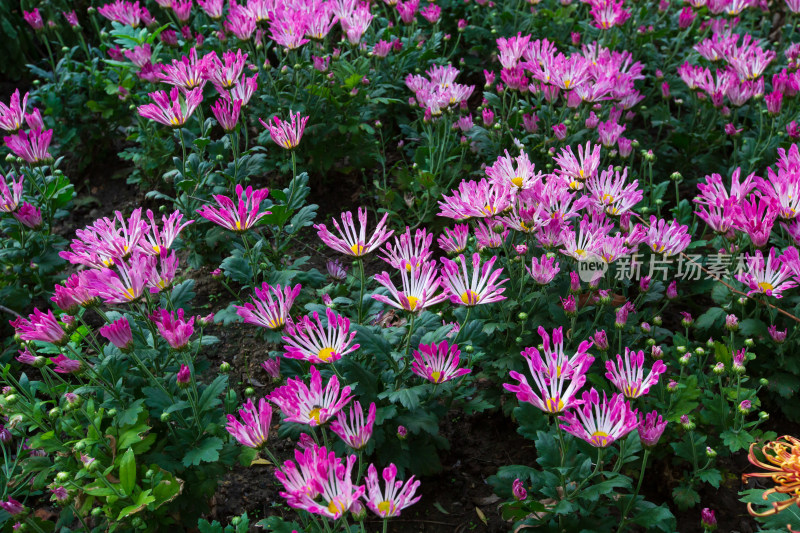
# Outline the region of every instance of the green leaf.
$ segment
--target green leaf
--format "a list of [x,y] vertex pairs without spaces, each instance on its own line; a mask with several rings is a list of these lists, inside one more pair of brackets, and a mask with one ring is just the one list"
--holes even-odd
[[136,468],[135,455],[132,449],[128,448],[121,458],[119,470],[120,472],[120,482],[124,493],[128,496],[132,496],[136,483]]
[[216,462],[219,458],[219,451],[223,445],[223,441],[216,437],[210,437],[203,440],[194,448],[187,452],[183,459],[183,463],[186,467],[194,465],[198,465],[202,462],[207,462],[211,463]]
[[120,426],[125,426],[130,425],[136,422],[140,413],[143,409],[144,399],[138,399],[133,402],[124,410],[117,415],[116,423]]
[[271,516],[256,523],[255,526],[262,528],[271,533],[291,533],[294,531],[301,531],[303,530],[301,526],[295,522],[287,522],[282,518],[278,516]]
[[758,336],[766,337],[768,333],[766,324],[761,320],[753,318],[749,318],[740,322],[739,329],[740,334],[746,337],[760,337]]
[[726,315],[725,311],[719,307],[712,307],[696,319],[695,326],[701,330],[707,330],[712,328],[721,323]]
[[253,272],[247,260],[240,255],[234,254],[224,259],[220,266],[221,269],[228,277],[237,282],[245,285],[251,282],[253,277]]
[[204,389],[198,402],[198,410],[202,413],[222,403],[220,397],[227,386],[227,375],[223,374],[217,376],[213,382]]
[[727,430],[720,434],[720,436],[724,444],[733,452],[740,450],[748,449],[751,443],[755,441],[754,437],[745,431],[743,430],[735,431],[731,430]]
[[714,468],[709,468],[711,469],[704,470],[697,473],[697,477],[702,481],[709,484],[715,488],[719,488],[722,478],[720,471]]
[[686,510],[697,505],[700,501],[700,495],[691,486],[685,485],[680,485],[673,490],[672,494],[675,502],[681,510]]
[[643,501],[638,504],[632,519],[633,522],[650,530],[654,527],[666,532],[672,532],[676,531],[676,520],[666,503],[659,506],[647,501]]
[[121,520],[125,517],[129,516],[138,512],[145,508],[148,504],[154,502],[155,498],[149,489],[142,492],[136,500],[136,504],[125,507],[121,510],[117,520]]
[[188,312],[191,312],[191,308],[190,303],[196,295],[194,291],[195,282],[193,279],[189,279],[175,286],[172,291],[170,297],[172,303],[175,308],[181,308]]

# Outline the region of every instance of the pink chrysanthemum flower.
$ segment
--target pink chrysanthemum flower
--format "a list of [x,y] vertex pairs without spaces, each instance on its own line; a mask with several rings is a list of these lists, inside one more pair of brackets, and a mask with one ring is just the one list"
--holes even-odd
[[346,445],[355,450],[360,450],[366,446],[372,434],[377,411],[375,402],[370,404],[366,420],[360,402],[356,401],[350,406],[349,417],[343,410],[338,413],[336,420],[332,421],[330,427],[331,431],[341,438]]
[[377,470],[374,464],[370,464],[365,480],[367,489],[367,507],[377,515],[384,519],[399,516],[402,510],[418,502],[421,496],[414,497],[421,483],[412,476],[405,484],[401,481],[396,480],[397,472],[395,465],[391,464],[383,470],[382,474],[385,484],[385,490],[381,492]]
[[177,271],[178,265],[178,257],[176,252],[165,249],[157,256],[152,256],[155,258],[150,261],[150,268],[148,278],[148,286],[151,293],[156,294],[171,287]]
[[308,387],[300,378],[288,379],[287,384],[276,389],[267,398],[280,408],[285,417],[284,421],[305,424],[313,427],[323,425],[349,403],[352,398],[351,388],[346,386],[340,390],[340,385],[337,376],[333,374],[323,390],[321,375],[313,364],[310,368],[311,379]]
[[437,304],[447,299],[447,291],[434,294],[439,288],[441,283],[435,261],[423,263],[412,270],[404,268],[399,269],[402,287],[399,291],[392,281],[389,273],[383,272],[374,276],[375,280],[389,291],[391,297],[380,294],[373,294],[372,298],[388,305],[411,312],[420,312],[426,308]]
[[626,347],[624,357],[618,353],[616,363],[612,360],[608,360],[605,365],[607,371],[605,375],[622,393],[627,399],[635,399],[648,393],[651,387],[657,383],[660,375],[666,371],[666,365],[660,360],[655,361],[649,374],[644,378],[644,351],[633,351]]
[[24,123],[24,119],[29,93],[26,92],[25,96],[20,100],[20,90],[16,89],[12,95],[8,106],[0,101],[0,128],[8,132],[13,133],[20,129]]
[[295,299],[299,294],[302,287],[299,283],[294,287],[277,285],[273,287],[264,282],[261,288],[255,288],[255,294],[252,298],[252,303],[248,302],[241,306],[236,306],[237,314],[243,318],[244,322],[273,330],[281,330],[285,325],[287,320],[290,316],[290,311]]
[[[352,473],[354,466],[358,459],[356,455],[350,455],[343,461],[335,456],[334,452],[327,452],[325,446],[316,450],[314,445],[311,452],[319,454],[315,466],[307,465],[305,471],[310,474],[309,487],[306,491],[295,491],[291,493],[280,493],[286,499],[289,506],[336,520],[346,513],[364,493],[364,486],[355,486],[352,481]],[[294,466],[290,460],[284,463],[284,471],[290,471]],[[285,482],[284,486],[288,488]]]
[[458,189],[452,191],[452,196],[443,195],[442,199],[439,204],[441,210],[439,215],[457,220],[464,220],[475,217],[482,218],[498,215],[511,206],[511,193],[509,187],[499,186],[484,178],[479,181],[463,181],[459,184]]
[[777,258],[777,249],[772,247],[765,261],[762,251],[756,249],[754,257],[746,253],[747,270],[734,276],[739,281],[748,286],[748,295],[760,293],[777,298],[782,298],[782,292],[798,285],[791,279],[794,275],[793,270],[787,263],[787,258],[785,254]]
[[116,0],[113,2],[102,6],[97,10],[100,15],[110,20],[118,22],[124,25],[128,25],[136,28],[141,21],[142,9],[138,0],[132,3],[121,0]]
[[[185,55],[180,60],[176,59],[169,65],[160,65],[161,72],[158,75],[161,81],[167,84],[184,89],[185,93],[197,88],[202,88],[205,84],[207,80],[205,74],[208,67],[209,56],[198,58],[196,48],[191,48],[188,59]],[[176,97],[172,97],[173,102]]]
[[95,298],[89,293],[88,286],[87,271],[80,271],[67,278],[63,285],[57,283],[54,287],[54,295],[51,299],[60,309],[66,313],[71,314],[77,313],[80,307],[88,306],[95,303]]
[[456,224],[453,229],[448,228],[444,228],[444,233],[437,238],[437,242],[442,250],[449,254],[458,254],[465,251],[468,243],[469,231],[469,226],[466,224]]
[[230,4],[230,8],[228,16],[224,24],[225,29],[235,35],[239,40],[248,41],[256,30],[257,22],[257,18],[251,14],[250,10],[246,6],[235,4]]
[[162,250],[169,249],[177,237],[183,229],[195,221],[189,220],[182,224],[183,214],[178,211],[171,213],[168,217],[162,214],[162,226],[159,230],[152,211],[148,209],[146,214],[150,222],[149,231],[146,231],[143,236],[138,242],[138,249],[142,252],[149,255],[159,255]]
[[414,351],[413,355],[414,359],[411,369],[413,373],[435,384],[440,384],[471,373],[471,369],[465,368],[459,368],[460,358],[460,351],[457,345],[449,345],[447,341],[443,340],[438,345],[435,343],[419,345],[419,349]]
[[559,365],[557,360],[553,359],[545,363],[537,349],[530,347],[521,353],[528,363],[528,367],[539,393],[538,394],[531,388],[526,377],[515,371],[509,372],[509,377],[518,381],[518,385],[504,383],[502,387],[515,394],[518,400],[529,403],[547,413],[560,413],[567,409],[579,404],[577,397],[577,391],[585,384],[586,378],[585,373],[595,359],[587,354],[576,357],[571,361],[565,359],[563,364]]
[[196,211],[200,216],[212,222],[229,230],[239,233],[245,232],[251,228],[263,217],[271,213],[267,211],[259,212],[261,202],[268,196],[269,192],[267,188],[254,190],[251,185],[244,189],[240,183],[236,185],[236,202],[232,199],[223,195],[215,195],[214,198],[219,207],[207,205]]
[[29,315],[28,319],[20,317],[10,323],[22,340],[29,341],[39,341],[48,342],[57,345],[63,345],[69,340],[68,336],[56,319],[52,311],[48,309],[47,313],[43,313],[38,309],[34,309],[33,314]]
[[523,151],[516,158],[512,158],[506,149],[505,156],[498,157],[497,161],[491,166],[485,169],[486,174],[495,185],[506,188],[510,188],[513,192],[529,189],[542,180],[542,172],[535,172],[535,165],[530,162],[527,154]]
[[304,130],[309,117],[301,117],[300,113],[292,114],[290,110],[289,116],[290,120],[285,121],[274,115],[270,124],[259,119],[260,123],[268,130],[273,141],[280,146],[286,149],[291,150],[297,147],[301,141]]
[[639,416],[639,423],[637,427],[641,442],[643,447],[648,448],[652,448],[657,445],[667,425],[667,420],[663,420],[661,416],[655,411],[651,411],[643,419],[641,413]]
[[591,9],[590,13],[594,18],[594,26],[601,29],[609,29],[615,26],[621,26],[631,16],[630,12],[623,9],[624,0],[590,0]]
[[621,394],[613,394],[609,401],[604,391],[602,403],[600,401],[598,392],[593,388],[589,391],[585,391],[582,396],[582,403],[574,407],[574,411],[568,411],[559,419],[564,422],[560,428],[571,434],[584,440],[595,447],[606,448],[638,427],[637,411],[633,410]]
[[314,364],[329,364],[339,360],[342,356],[357,350],[361,345],[352,343],[356,335],[355,331],[350,332],[350,320],[343,316],[337,315],[332,309],[326,308],[327,325],[323,326],[317,312],[313,312],[313,321],[306,316],[289,325],[283,338],[285,351],[284,356],[288,358],[305,360]]
[[44,25],[44,21],[38,8],[35,8],[30,12],[23,10],[23,17],[26,22],[30,25],[32,29],[37,30],[37,31],[43,29]]
[[43,222],[41,210],[28,202],[24,202],[18,209],[18,210],[12,213],[12,216],[25,227],[36,230],[42,226]]
[[258,403],[258,408],[253,404],[252,400],[248,398],[244,405],[238,411],[241,422],[233,415],[227,415],[228,424],[226,426],[226,430],[241,444],[248,447],[259,449],[267,445],[272,417],[272,408],[265,398],[261,398]]
[[221,60],[213,50],[204,57],[205,63],[204,78],[212,82],[216,88],[231,89],[239,79],[244,69],[248,56],[249,55],[239,50],[235,52],[229,50],[224,52]]
[[177,86],[172,88],[169,95],[164,91],[157,91],[149,94],[154,103],[138,106],[138,112],[142,117],[151,119],[162,124],[175,128],[183,126],[202,101],[203,97],[201,88],[197,87],[182,94]]
[[366,31],[371,23],[373,16],[370,11],[370,7],[369,3],[361,3],[347,16],[338,18],[350,44],[355,45],[359,44],[363,35]]
[[556,263],[556,256],[550,257],[546,255],[542,255],[541,258],[532,257],[531,268],[526,267],[526,269],[536,283],[540,285],[547,285],[553,280],[560,270],[558,261]]
[[576,351],[571,357],[564,352],[562,327],[555,328],[552,332],[552,347],[550,343],[551,339],[544,327],[540,326],[537,331],[542,339],[542,347],[544,352],[545,360],[548,364],[555,363],[556,372],[555,377],[561,377],[562,374],[570,372],[577,368],[582,368],[581,366],[586,359],[590,365],[593,359],[587,351],[593,346],[593,340],[585,340],[580,343]]
[[627,173],[626,167],[621,174],[611,166],[600,174],[589,179],[586,183],[586,189],[590,196],[592,203],[610,215],[617,216],[630,211],[643,197],[643,192],[638,189],[638,179],[626,185]]
[[309,13],[306,19],[307,25],[306,32],[306,36],[317,41],[321,41],[329,34],[336,22],[337,18],[334,12],[335,6],[334,2],[326,3],[318,3]]
[[141,298],[148,283],[152,265],[151,257],[137,254],[133,256],[126,262],[121,262],[118,266],[118,273],[106,268],[90,271],[87,278],[89,292],[94,296],[102,299],[107,303],[116,304],[133,302]]
[[357,257],[361,257],[375,250],[391,237],[394,231],[386,230],[387,212],[378,223],[371,237],[366,240],[367,209],[359,206],[358,213],[360,228],[357,232],[353,222],[352,212],[345,212],[341,214],[342,227],[334,217],[332,222],[339,236],[333,235],[324,224],[318,224],[314,226],[318,233],[319,238],[328,246],[341,253]]
[[682,252],[687,248],[691,241],[691,235],[688,234],[688,227],[680,224],[676,219],[669,223],[663,219],[659,219],[654,216],[650,216],[650,225],[647,237],[647,243],[654,252],[663,254],[666,256],[676,255]]
[[184,320],[184,309],[178,309],[177,312],[172,313],[164,309],[159,309],[150,318],[157,326],[158,331],[161,335],[173,349],[180,350],[187,346],[194,331],[193,325],[196,317],[191,317],[188,321]]
[[734,228],[743,231],[748,235],[754,246],[759,247],[763,247],[768,243],[774,224],[780,213],[779,204],[772,198],[755,193],[748,199],[741,201],[734,215],[735,224]]
[[53,133],[52,129],[44,131],[38,127],[32,129],[28,132],[21,130],[14,135],[4,137],[4,141],[9,149],[17,156],[20,157],[30,164],[35,165],[48,162],[52,160],[52,156],[49,152],[49,148]]
[[182,23],[186,23],[190,18],[193,1],[191,0],[172,0],[171,8],[177,19]]
[[570,189],[577,190],[582,188],[582,183],[596,175],[600,164],[600,145],[596,145],[592,146],[588,141],[585,146],[578,145],[578,156],[576,157],[571,146],[566,146],[554,160],[558,166],[555,170],[556,174],[566,179],[569,184]]
[[210,18],[214,20],[218,20],[222,18],[225,3],[224,0],[197,0],[198,4],[202,9]]
[[98,332],[101,336],[105,338],[115,346],[121,350],[129,350],[133,345],[132,333],[129,322],[126,318],[123,317],[115,321],[100,328]]
[[459,255],[457,261],[452,261],[446,258],[440,258],[443,264],[442,279],[443,286],[449,290],[451,302],[458,305],[472,306],[500,301],[506,299],[502,294],[506,288],[501,287],[508,279],[498,281],[503,269],[491,270],[498,257],[493,257],[481,266],[480,254],[476,253],[472,257],[472,275],[470,276],[467,270],[467,261],[463,255]]
[[22,196],[24,192],[24,176],[20,176],[18,181],[13,173],[8,175],[11,180],[10,188],[5,177],[0,174],[0,212],[12,213],[16,210],[22,200]]
[[412,239],[411,230],[408,226],[406,232],[394,238],[394,247],[391,242],[387,242],[384,249],[385,256],[380,258],[390,264],[393,268],[410,270],[418,267],[428,261],[432,254],[430,247],[432,241],[433,235],[424,229],[417,229]]
[[49,360],[54,364],[53,370],[58,373],[67,374],[72,374],[80,371],[82,366],[81,361],[68,358],[61,354],[56,357]]

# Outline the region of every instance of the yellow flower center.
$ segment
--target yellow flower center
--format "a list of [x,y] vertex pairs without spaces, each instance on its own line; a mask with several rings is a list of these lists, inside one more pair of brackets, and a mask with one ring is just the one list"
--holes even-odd
[[321,423],[320,419],[321,415],[321,408],[317,407],[315,407],[309,411],[308,418],[311,420],[316,421],[317,426]]
[[623,395],[628,398],[633,398],[637,397],[638,393],[638,387],[636,386],[631,386],[629,385],[623,389]]
[[614,199],[613,195],[608,194],[604,194],[602,198],[602,202],[610,204],[613,203]]
[[181,123],[178,117],[172,117],[170,120],[171,125],[176,127],[180,125]]
[[438,371],[435,371],[431,373],[432,382],[436,383],[440,383],[441,382],[440,380],[442,376],[442,373]]
[[653,251],[660,253],[664,251],[665,247],[665,244],[653,244],[652,249],[653,247]]
[[277,329],[281,328],[284,324],[284,322],[283,318],[278,317],[270,319],[267,323],[267,326],[271,329]]
[[333,348],[328,347],[323,349],[318,352],[317,357],[324,362],[329,363],[335,352]]
[[461,294],[461,299],[464,304],[469,305],[476,305],[479,301],[480,297],[475,291],[468,290]]
[[110,258],[102,260],[102,262],[106,267],[110,267],[115,264],[114,263],[113,259]]
[[569,89],[571,81],[568,79],[564,81],[565,88],[568,89]]
[[551,398],[546,399],[546,407],[548,412],[555,413],[561,413],[564,409],[564,402],[559,398]]
[[495,214],[496,209],[492,206],[487,204],[484,208],[484,212],[487,214],[491,215]]
[[237,220],[235,223],[235,226],[236,230],[241,230],[242,228],[242,226],[241,221]]
[[584,169],[580,169],[579,171],[579,175],[581,179],[583,179],[585,178],[585,174]]
[[343,502],[339,501],[338,498],[334,498],[328,505],[327,508],[330,513],[335,515],[340,516],[345,513],[347,509]]
[[388,500],[383,500],[385,501],[380,502],[377,506],[378,511],[381,516],[389,516],[394,514],[394,503]]
[[580,182],[575,180],[571,180],[569,184],[569,188],[572,190],[579,190],[583,187],[582,186]]
[[414,311],[418,302],[418,298],[414,296],[407,296],[407,297],[409,308],[408,310],[413,311]]
[[586,252],[584,249],[576,249],[574,253],[582,257],[583,256],[587,253]]
[[405,264],[405,268],[407,272],[411,272],[412,268],[412,264],[411,263],[407,261]]
[[609,434],[603,431],[599,430],[592,433],[591,436],[592,440],[599,446],[605,446],[610,439]]
[[350,248],[353,253],[354,256],[359,256],[364,255],[365,251],[365,246],[357,243],[353,244]]
[[521,188],[523,184],[523,178],[518,176],[513,178],[512,177],[511,181],[516,187]]
[[154,245],[153,248],[156,254],[160,254],[161,249],[159,245]]
[[125,290],[124,288],[125,297],[130,300],[132,300],[136,298],[133,288],[126,288]]
[[774,290],[774,286],[771,284],[767,282],[760,282],[759,284],[758,282],[758,287],[763,291],[765,292]]

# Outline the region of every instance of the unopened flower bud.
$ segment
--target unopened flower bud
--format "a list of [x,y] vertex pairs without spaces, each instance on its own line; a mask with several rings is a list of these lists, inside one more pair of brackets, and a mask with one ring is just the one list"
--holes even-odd
[[753,339],[751,338],[747,338],[746,340],[745,338],[744,345],[749,348],[750,348],[754,347],[755,343]]
[[721,375],[724,374],[725,368],[724,363],[720,362],[713,366],[713,373],[717,375]]
[[249,398],[251,398],[255,396],[255,391],[253,387],[247,387],[244,392],[245,396]]
[[716,457],[717,456],[717,452],[712,448],[710,447],[706,447],[706,455],[707,457],[712,459]]
[[230,372],[231,368],[231,366],[229,362],[223,361],[220,365],[220,372],[225,373],[226,373]]
[[401,440],[405,440],[407,437],[407,430],[404,425],[399,425],[397,428],[397,437]]
[[725,327],[729,331],[734,332],[739,329],[739,323],[738,318],[735,314],[730,314],[726,316]]

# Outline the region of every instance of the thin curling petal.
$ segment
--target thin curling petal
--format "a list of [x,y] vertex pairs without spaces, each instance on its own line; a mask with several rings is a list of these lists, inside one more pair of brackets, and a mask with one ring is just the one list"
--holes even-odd
[[252,400],[248,398],[247,402],[238,411],[241,421],[233,415],[227,415],[228,424],[226,425],[226,429],[241,445],[258,449],[266,445],[269,437],[269,431],[273,414],[271,405],[263,398],[259,399],[258,408],[253,404]]
[[376,405],[374,402],[370,404],[366,420],[360,402],[354,401],[349,410],[349,415],[343,410],[339,412],[336,419],[330,424],[330,429],[338,436],[351,448],[355,450],[360,450],[366,446],[372,434],[377,412]]
[[350,319],[337,314],[328,307],[326,311],[327,325],[323,327],[318,312],[313,313],[313,320],[308,317],[304,317],[292,324],[286,331],[286,336],[283,337],[285,352],[284,356],[288,358],[305,360],[314,364],[329,364],[339,360],[342,356],[359,349],[359,344],[352,344],[357,332],[350,330]]
[[459,255],[456,262],[446,258],[440,258],[443,264],[442,275],[442,284],[449,291],[451,302],[458,305],[472,306],[500,301],[507,298],[501,294],[506,290],[501,286],[509,279],[497,280],[503,272],[502,268],[491,270],[498,257],[493,257],[481,266],[480,254],[476,253],[472,257],[472,271],[471,276],[467,269],[467,261],[463,255]]
[[353,397],[349,386],[340,389],[339,381],[336,375],[331,376],[326,386],[322,388],[322,377],[313,364],[310,368],[311,378],[308,386],[300,378],[288,379],[286,385],[278,388],[269,395],[268,399],[280,408],[285,417],[283,421],[304,424],[314,427],[324,424],[338,413]]
[[657,383],[660,375],[666,371],[666,365],[660,360],[656,360],[651,370],[645,378],[644,373],[644,351],[633,351],[626,347],[624,356],[617,354],[616,363],[613,359],[606,361],[606,376],[622,393],[627,399],[635,399],[648,393],[651,387]]
[[345,212],[341,214],[342,226],[334,217],[332,221],[338,236],[329,231],[323,223],[314,226],[321,240],[328,246],[341,253],[356,257],[361,257],[375,250],[391,237],[394,231],[385,229],[388,213],[379,221],[371,237],[366,240],[367,209],[359,206],[358,213],[360,228],[356,229],[353,220],[352,212]]
[[271,213],[267,211],[260,212],[261,202],[269,195],[269,190],[265,188],[254,190],[251,185],[244,189],[240,183],[236,188],[236,201],[228,197],[221,195],[213,196],[219,207],[207,205],[196,211],[200,216],[231,231],[242,233],[250,229],[263,217]]
[[382,477],[385,483],[383,491],[381,489],[375,464],[370,464],[365,480],[367,491],[367,507],[378,516],[384,519],[399,516],[402,510],[418,502],[421,496],[414,497],[421,483],[412,476],[405,483],[396,479],[397,471],[395,465],[391,464],[383,470]]

